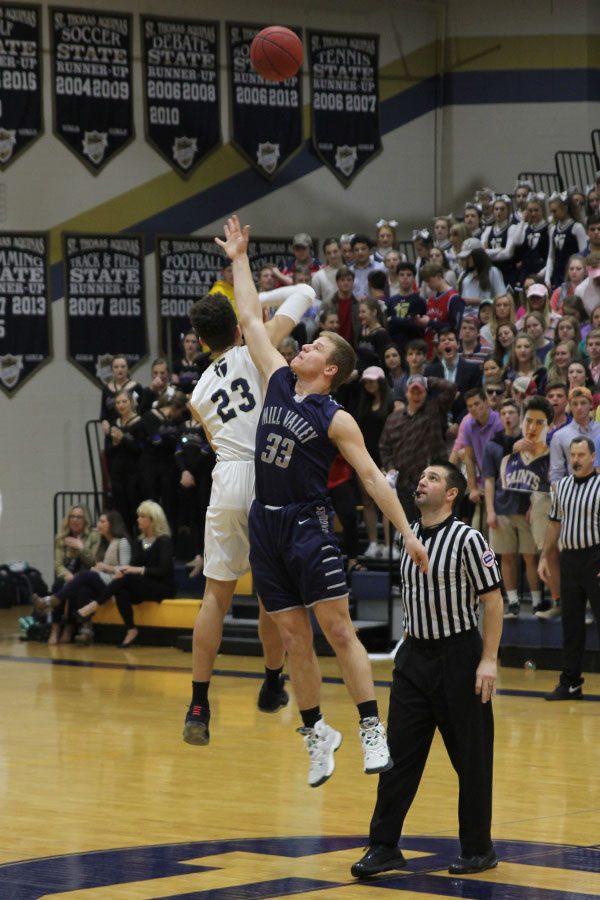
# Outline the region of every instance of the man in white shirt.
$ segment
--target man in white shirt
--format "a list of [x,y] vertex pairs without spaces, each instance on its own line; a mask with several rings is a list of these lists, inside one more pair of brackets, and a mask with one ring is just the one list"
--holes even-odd
[[322,303],[331,301],[337,292],[336,273],[344,265],[339,244],[337,238],[326,238],[323,244],[323,250],[327,264],[312,276],[312,286],[315,291],[316,297]]

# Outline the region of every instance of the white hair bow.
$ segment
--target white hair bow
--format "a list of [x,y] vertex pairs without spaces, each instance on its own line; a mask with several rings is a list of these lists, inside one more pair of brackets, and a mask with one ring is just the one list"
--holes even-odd
[[412,233],[412,240],[414,241],[420,239],[427,241],[430,240],[431,235],[427,228],[420,229],[414,229]]
[[494,196],[494,202],[499,201],[501,201],[507,204],[512,205],[512,200],[510,196],[506,194],[498,194]]
[[585,186],[585,191],[586,197],[593,191],[596,189],[594,184],[589,184]]
[[386,220],[382,218],[375,223],[375,227],[379,229],[384,226],[390,226],[391,228],[395,228],[398,226],[398,222],[395,220]]
[[546,200],[546,196],[544,192],[537,192],[531,191],[527,197],[527,202],[533,201],[537,201],[543,204]]
[[559,200],[564,203],[566,203],[568,198],[568,191],[558,192],[556,191],[551,194],[549,198],[549,203],[554,201]]
[[515,184],[515,192],[518,188],[523,187],[527,187],[532,192],[534,187],[532,182],[528,180],[517,180]]
[[482,212],[482,208],[481,204],[473,202],[466,202],[465,205],[464,209],[466,210],[470,208],[475,209],[481,214]]

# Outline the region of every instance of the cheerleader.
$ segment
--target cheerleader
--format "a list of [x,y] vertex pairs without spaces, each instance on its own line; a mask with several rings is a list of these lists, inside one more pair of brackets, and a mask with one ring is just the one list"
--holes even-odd
[[565,279],[565,271],[568,260],[573,254],[583,254],[587,249],[587,236],[584,226],[576,220],[577,212],[567,192],[559,193],[555,192],[550,196],[549,207],[554,223],[550,231],[550,243],[545,274],[546,282],[556,287],[562,284]]

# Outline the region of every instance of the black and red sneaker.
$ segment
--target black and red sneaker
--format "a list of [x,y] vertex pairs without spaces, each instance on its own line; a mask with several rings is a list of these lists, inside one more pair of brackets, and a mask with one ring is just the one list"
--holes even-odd
[[210,709],[197,705],[190,705],[189,709],[186,716],[183,732],[183,740],[191,745],[204,746],[208,744],[210,739],[209,732]]

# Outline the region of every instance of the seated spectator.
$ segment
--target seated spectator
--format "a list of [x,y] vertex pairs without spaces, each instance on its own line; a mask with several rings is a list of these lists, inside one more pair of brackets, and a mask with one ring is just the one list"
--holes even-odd
[[476,319],[472,317],[465,317],[461,322],[459,332],[459,346],[460,356],[463,361],[472,363],[481,368],[488,353],[481,345]]
[[[496,339],[498,329],[500,325],[504,324],[515,325],[515,310],[514,303],[511,296],[505,293],[495,296],[492,301],[486,300],[482,302],[491,303],[491,308],[490,321],[481,328],[480,335],[481,340],[492,348]],[[482,306],[480,306],[479,314],[481,319]]]
[[518,332],[514,324],[502,324],[497,330],[494,345],[493,356],[500,367],[505,371],[509,365],[511,357]]
[[344,265],[338,240],[333,237],[328,237],[323,243],[323,252],[325,256],[326,265],[312,275],[311,282],[313,288],[318,299],[322,303],[331,302],[337,291],[336,273]]
[[593,310],[600,305],[600,252],[595,252],[589,254],[586,258],[586,276],[580,285],[575,288],[575,295],[581,299],[587,315],[591,317]]
[[548,430],[546,438],[549,447],[554,434],[572,421],[571,415],[567,412],[568,400],[568,388],[565,383],[549,381],[546,387],[545,395],[553,410],[553,418]]
[[490,324],[493,305],[493,301],[489,299],[484,299],[481,303],[478,312],[477,320],[479,327],[479,339],[481,343],[481,347],[486,350],[486,353],[490,353],[492,349],[493,341],[488,338],[486,334],[481,332]]
[[458,393],[456,398],[451,407],[452,422],[458,424],[466,413],[465,396],[468,391],[481,385],[482,377],[482,371],[479,366],[465,361],[459,356],[459,347],[456,330],[446,326],[439,334],[438,347],[438,361],[429,363],[425,369],[425,375],[428,379],[431,376],[442,378],[456,385]]
[[51,594],[55,593],[64,585],[72,580],[76,574],[92,567],[94,563],[100,538],[97,532],[92,530],[89,510],[85,506],[75,505],[70,507],[62,522],[54,544],[54,562],[55,578],[51,588]]
[[352,270],[344,266],[337,270],[336,278],[337,292],[329,303],[324,306],[323,311],[327,310],[337,313],[339,322],[339,334],[355,348],[357,347],[361,326],[359,316],[359,303],[354,293],[354,274]]
[[390,344],[386,349],[384,353],[384,368],[387,380],[392,390],[392,396],[395,402],[397,400],[396,393],[405,385],[403,380],[406,375],[402,362],[402,358],[400,348],[394,344]]
[[96,557],[93,567],[79,572],[59,589],[45,597],[34,596],[35,607],[39,610],[50,609],[52,613],[52,624],[48,644],[68,643],[72,641],[77,621],[76,615],[79,609],[94,599],[100,596],[105,586],[113,579],[119,567],[130,563],[131,549],[123,520],[115,509],[100,514],[97,528],[98,542],[96,546]]
[[396,477],[396,490],[408,520],[412,521],[418,517],[414,499],[414,494],[422,471],[432,460],[447,458],[444,423],[457,392],[456,385],[435,377],[426,378],[421,375],[412,375],[407,379],[406,394],[406,408],[390,413],[382,432],[379,447],[382,468],[386,473]]
[[483,385],[487,385],[489,383],[496,383],[502,380],[504,369],[493,356],[489,356],[484,360],[483,367],[483,377],[482,381]]
[[500,412],[502,404],[507,397],[506,382],[499,380],[486,382],[484,388],[490,409]]
[[[592,311],[589,321],[584,324],[581,328],[581,334],[584,341],[592,330],[600,330],[600,305]],[[585,345],[583,349],[585,352]]]
[[399,404],[402,404],[402,409],[406,401],[406,389],[408,378],[413,375],[424,375],[427,358],[427,343],[422,339],[414,339],[409,342],[406,349],[406,372],[396,382],[394,386],[394,401],[397,409]]
[[384,313],[386,312],[386,298],[387,276],[384,270],[369,272],[368,279],[368,286],[369,298],[376,300]]
[[521,333],[516,338],[505,376],[507,380],[513,381],[518,377],[525,377],[535,382],[537,394],[544,394],[547,377],[547,371],[539,362],[536,352],[535,344],[529,335]]
[[368,276],[370,272],[379,270],[386,271],[382,262],[375,262],[371,256],[372,246],[372,242],[369,236],[364,234],[355,234],[351,240],[351,244],[354,255],[354,261],[350,268],[351,268],[354,274],[354,293],[359,301],[368,298],[369,294],[368,289]]
[[550,306],[553,311],[560,315],[564,315],[564,304],[566,299],[573,296],[577,287],[582,283],[586,276],[586,269],[584,257],[575,253],[569,259],[567,264],[565,281],[554,290],[550,298]]
[[504,294],[506,289],[501,273],[491,262],[480,240],[476,238],[469,238],[463,245],[458,255],[459,260],[463,262],[464,269],[459,278],[458,289],[465,306],[466,314],[477,315],[478,309],[482,299],[492,299],[500,294]]
[[578,351],[577,346],[573,340],[560,341],[550,352],[546,360],[546,365],[549,381],[559,381],[568,384],[568,369],[571,362],[576,359],[580,358]]
[[349,234],[342,234],[340,237],[339,242],[343,263],[344,266],[349,267],[354,263],[354,251],[351,243],[353,235]]
[[600,393],[600,329],[593,329],[588,334],[585,342],[586,354],[589,360],[589,367],[592,380],[592,394]]
[[396,343],[403,352],[409,341],[423,337],[426,323],[426,301],[414,290],[415,268],[411,262],[401,262],[398,268],[398,292],[386,301],[386,308],[388,319],[387,327],[391,340]]
[[200,377],[201,372],[198,366],[198,356],[200,349],[199,341],[194,331],[190,328],[183,337],[182,346],[182,354],[180,358],[174,361],[172,368],[171,383],[176,385],[177,389],[188,395],[192,393],[194,388]]
[[359,320],[361,324],[361,331],[357,351],[359,372],[372,365],[383,367],[383,360],[385,348],[391,343],[390,335],[381,322],[382,318],[382,313],[380,305],[377,300],[367,298],[359,303]]
[[[428,262],[439,266],[443,269],[443,275],[444,279],[449,286],[456,289],[457,285],[457,278],[456,274],[452,268],[446,253],[436,246],[431,246],[428,256]],[[420,293],[426,300],[430,292],[426,285],[422,284]]]
[[[281,342],[277,348],[288,364],[289,365],[291,361],[298,353],[300,348],[296,340],[290,336],[286,336]],[[332,319],[337,314],[325,311],[322,314],[326,323]],[[324,324],[322,330],[332,330]]]
[[158,357],[152,362],[151,369],[151,381],[150,386],[143,389],[141,398],[138,405],[140,416],[157,405],[159,401],[165,398],[169,399],[175,394],[176,390],[175,386],[170,383],[170,371],[168,361],[162,357]]
[[398,223],[393,220],[388,221],[381,219],[376,225],[376,242],[373,255],[374,262],[383,262],[386,254],[389,250],[397,248],[397,244],[396,227]]
[[429,350],[429,358],[433,356],[433,348],[435,335],[448,326],[457,333],[462,313],[462,301],[455,289],[451,288],[445,281],[441,267],[428,263],[422,268],[422,279],[432,293],[426,302],[426,310],[425,337]]
[[596,214],[599,212],[599,194],[595,185],[588,185],[586,188],[586,214],[588,217]]
[[587,387],[591,392],[594,386],[590,370],[586,363],[582,360],[574,360],[568,365],[567,376],[567,381],[569,390],[576,387]]
[[397,250],[392,248],[386,251],[383,257],[383,261],[386,272],[386,298],[394,297],[402,292],[401,282],[399,274],[399,269],[402,264],[406,262],[405,256]]
[[523,331],[533,340],[537,357],[539,361],[543,364],[549,352],[553,349],[554,345],[552,341],[548,341],[545,337],[545,321],[542,315],[538,312],[533,312],[526,314],[523,318]]
[[527,290],[525,307],[517,311],[517,329],[522,330],[525,316],[531,312],[537,312],[543,317],[545,324],[544,335],[547,341],[553,339],[556,326],[560,318],[557,313],[553,312],[550,308],[548,292],[544,284],[533,283]]
[[133,397],[136,405],[141,398],[143,389],[141,384],[132,379],[129,373],[127,357],[118,353],[112,358],[111,365],[112,378],[103,386],[102,392],[100,417],[102,428],[105,435],[109,434],[110,426],[115,422],[117,415],[115,408],[116,394],[123,390],[129,392]]
[[111,489],[114,506],[121,516],[129,532],[134,528],[137,505],[140,501],[140,481],[139,477],[140,457],[145,436],[142,421],[135,408],[132,396],[128,392],[124,391],[116,395],[116,407],[118,417],[107,438],[107,459],[111,482]]
[[470,237],[470,232],[463,222],[458,222],[451,225],[449,233],[450,243],[450,247],[446,249],[446,255],[457,278],[462,270],[458,259],[458,255],[465,241]]
[[178,471],[174,456],[181,435],[181,423],[187,414],[187,397],[178,391],[170,398],[164,397],[155,408],[147,411],[142,417],[142,424],[144,439],[140,461],[140,481],[142,497],[162,503],[172,528],[176,527]]
[[84,621],[92,616],[100,606],[114,598],[126,628],[124,639],[118,646],[123,648],[133,645],[139,633],[134,623],[133,606],[145,601],[161,602],[163,599],[174,596],[175,590],[173,555],[173,547],[165,514],[160,506],[152,501],[144,501],[138,509],[138,525],[141,536],[134,542],[130,564],[120,567],[114,578],[104,589],[99,598],[91,601],[79,610],[79,618]]
[[[321,267],[321,262],[314,253],[313,242],[311,236],[306,233],[298,233],[293,237],[292,246],[293,256],[288,259],[283,271],[283,275],[293,279],[293,275],[298,264],[309,268],[311,275],[315,274]],[[288,285],[295,282],[287,280]]]

